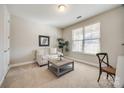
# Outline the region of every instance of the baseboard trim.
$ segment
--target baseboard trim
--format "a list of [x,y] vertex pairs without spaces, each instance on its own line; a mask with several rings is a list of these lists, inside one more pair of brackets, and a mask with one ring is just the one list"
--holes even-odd
[[25,62],[13,64],[10,64],[9,68],[10,66],[10,68],[20,66],[29,64],[34,63],[36,62],[34,61],[29,61]]
[[77,62],[89,65],[95,67],[97,67],[98,69],[99,65],[98,64],[90,62],[84,60],[73,58],[74,57],[65,56],[65,58],[71,59]]

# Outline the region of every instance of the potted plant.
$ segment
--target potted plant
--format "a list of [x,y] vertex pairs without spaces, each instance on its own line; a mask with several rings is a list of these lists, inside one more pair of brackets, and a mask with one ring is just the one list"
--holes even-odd
[[61,50],[63,54],[64,48],[67,53],[69,50],[68,45],[69,47],[69,41],[65,41],[63,40],[65,39],[61,38],[56,39],[58,40],[58,48],[61,49]]

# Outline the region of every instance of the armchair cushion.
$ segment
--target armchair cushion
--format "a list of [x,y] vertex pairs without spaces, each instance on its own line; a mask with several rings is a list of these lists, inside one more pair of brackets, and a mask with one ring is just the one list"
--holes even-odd
[[52,55],[49,55],[49,59],[57,59],[58,57],[58,55],[56,54]]
[[48,63],[48,59],[57,59],[58,57],[58,55],[57,48],[41,48],[37,50],[36,55],[36,60],[39,65],[43,65]]
[[50,54],[57,54],[57,48],[50,48]]

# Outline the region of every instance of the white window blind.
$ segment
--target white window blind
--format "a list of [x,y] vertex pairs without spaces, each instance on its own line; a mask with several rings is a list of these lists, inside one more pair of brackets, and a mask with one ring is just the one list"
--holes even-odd
[[94,54],[98,52],[100,52],[100,23],[96,23],[96,24],[89,25],[84,27],[84,31],[83,32],[83,27],[81,28],[76,29],[72,30],[72,51],[75,52],[83,52],[87,54]]
[[83,28],[79,28],[72,31],[72,51],[75,52],[82,52],[83,44]]
[[100,52],[100,23],[95,23],[97,24],[90,25],[85,27],[84,30],[85,28],[84,37],[84,53],[93,54],[98,53],[96,52]]

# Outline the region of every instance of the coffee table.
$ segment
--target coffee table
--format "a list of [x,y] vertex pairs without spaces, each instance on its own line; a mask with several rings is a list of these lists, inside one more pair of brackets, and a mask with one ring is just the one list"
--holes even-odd
[[54,59],[49,59],[48,62],[48,69],[52,72],[58,77],[59,77],[65,74],[66,73],[67,73],[74,70],[74,60],[67,59],[63,58],[62,60],[54,60],[56,59],[52,60]]

